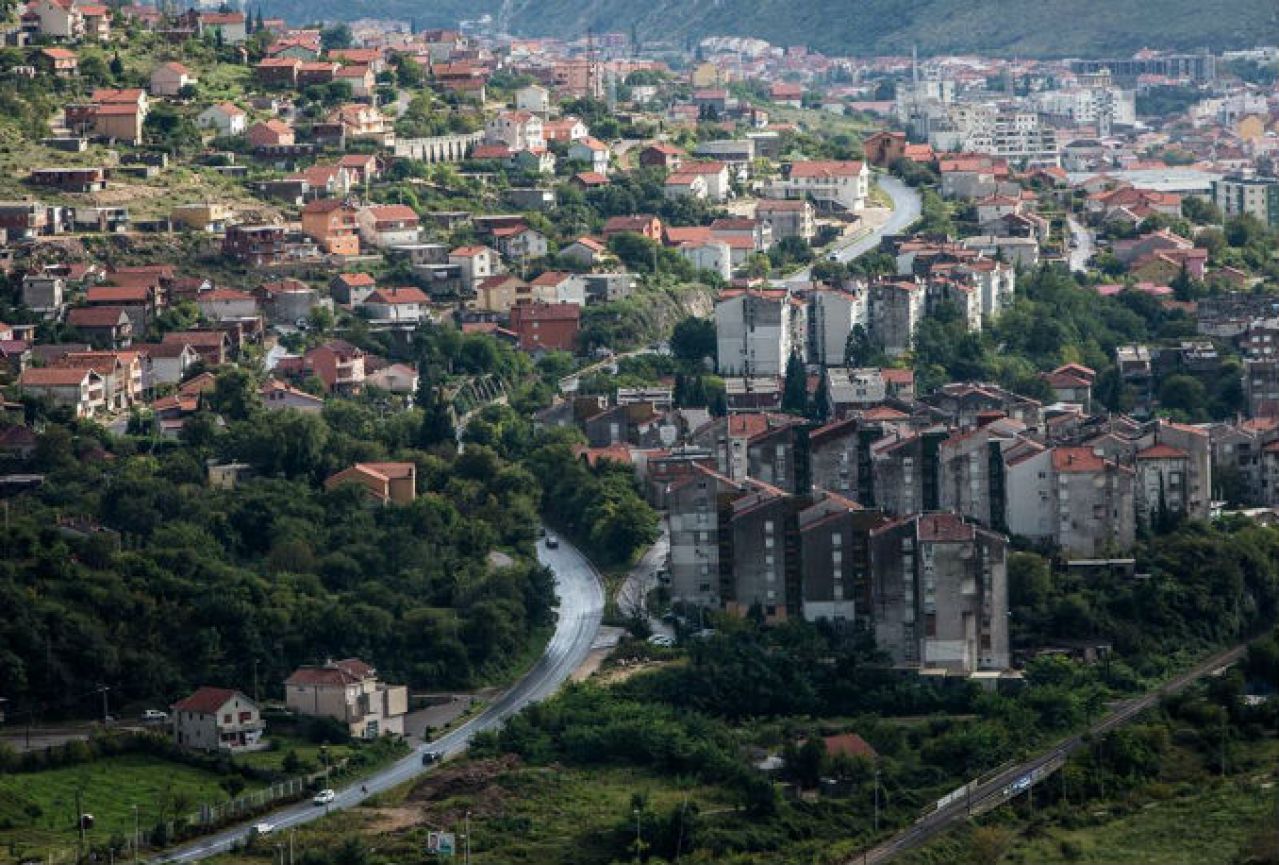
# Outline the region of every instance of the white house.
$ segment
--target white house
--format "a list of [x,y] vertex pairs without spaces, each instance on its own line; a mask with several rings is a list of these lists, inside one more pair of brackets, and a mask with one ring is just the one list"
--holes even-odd
[[705,178],[696,174],[687,174],[680,172],[668,176],[664,182],[663,192],[666,199],[692,198],[704,201],[708,196]]
[[222,102],[210,106],[197,115],[196,121],[199,128],[215,130],[217,136],[238,136],[244,134],[247,128],[247,114],[237,106],[229,102]]
[[693,175],[701,177],[704,181],[706,188],[706,197],[710,200],[716,202],[726,201],[731,190],[730,172],[726,163],[718,161],[685,161],[678,170],[679,175]]
[[418,242],[420,233],[420,219],[417,214],[410,206],[396,204],[368,206],[360,210],[357,216],[361,238],[367,245],[382,248],[405,244],[414,244]]
[[370,293],[359,306],[374,320],[418,323],[425,317],[429,299],[426,294],[419,289],[411,287],[379,288]]
[[181,747],[199,750],[234,752],[254,750],[262,747],[261,737],[265,729],[257,704],[237,690],[204,686],[190,696],[172,706],[172,723],[176,743]]
[[218,288],[198,294],[194,301],[204,317],[210,320],[217,321],[241,318],[250,318],[258,315],[259,311],[256,298],[252,294],[234,289]]
[[528,150],[536,152],[543,151],[546,146],[543,131],[543,120],[529,111],[507,111],[499,114],[486,124],[484,140],[489,144],[504,145],[514,152]]
[[864,209],[869,193],[869,170],[863,161],[802,161],[793,163],[786,179],[770,184],[763,189],[766,197],[788,199],[810,198],[819,205],[851,212],[859,212]]
[[469,292],[473,292],[479,283],[498,272],[500,259],[496,251],[486,246],[479,245],[459,247],[450,251],[448,264],[459,267],[465,288]]
[[197,79],[186,66],[178,62],[170,61],[161,64],[154,69],[150,77],[149,89],[151,96],[178,96],[183,87],[196,84]]
[[493,230],[494,240],[500,252],[509,259],[523,261],[544,257],[548,251],[548,240],[544,234],[526,225],[521,225],[499,227]]
[[543,115],[549,114],[551,102],[548,89],[538,84],[530,84],[517,90],[515,94],[515,105],[517,110]]
[[582,162],[589,166],[588,170],[603,175],[608,175],[611,152],[609,146],[603,142],[591,136],[572,142],[568,149],[568,156],[570,160]]
[[708,270],[716,273],[726,280],[731,279],[733,271],[732,251],[727,243],[717,240],[710,240],[703,242],[691,242],[681,245],[678,250],[681,255],[688,260],[699,270]]

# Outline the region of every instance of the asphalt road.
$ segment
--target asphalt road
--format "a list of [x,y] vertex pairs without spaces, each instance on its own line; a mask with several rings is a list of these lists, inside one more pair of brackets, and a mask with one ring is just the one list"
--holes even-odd
[[563,539],[554,551],[539,543],[538,558],[554,571],[559,602],[557,625],[544,653],[531,670],[478,716],[436,740],[420,745],[408,756],[361,782],[336,791],[336,800],[327,807],[314,806],[309,799],[180,846],[156,858],[152,862],[195,862],[224,853],[247,838],[253,824],[268,822],[278,832],[316,820],[328,812],[357,806],[367,799],[432,770],[421,763],[424,752],[437,751],[451,757],[464,752],[474,734],[500,727],[504,721],[530,704],[549,698],[584,660],[597,636],[603,612],[604,594],[599,575],[587,559]]
[[[875,178],[878,185],[889,195],[893,203],[893,213],[883,225],[871,232],[859,235],[832,250],[839,260],[846,263],[878,247],[882,237],[903,232],[921,217],[922,201],[920,194],[894,176],[881,174]],[[807,267],[786,277],[788,282],[808,282],[811,278],[811,268]]]
[[1076,245],[1068,250],[1068,258],[1071,270],[1075,272],[1088,272],[1088,263],[1095,251],[1095,244],[1092,232],[1072,217],[1068,217],[1067,222],[1069,231]]
[[1247,644],[1242,644],[1215,655],[1142,697],[1126,701],[1089,728],[1088,733],[1069,737],[1038,756],[1005,770],[974,788],[972,793],[928,814],[886,842],[847,861],[846,865],[888,862],[897,855],[920,846],[968,818],[969,812],[977,813],[1012,799],[1030,789],[1070,755],[1086,745],[1085,736],[1093,738],[1125,725],[1147,710],[1155,706],[1162,697],[1181,691],[1198,680],[1238,661],[1246,653]]

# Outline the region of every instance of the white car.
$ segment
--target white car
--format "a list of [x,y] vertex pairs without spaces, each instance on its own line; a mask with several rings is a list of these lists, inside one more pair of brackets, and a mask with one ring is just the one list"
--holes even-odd
[[647,641],[651,645],[668,648],[675,646],[675,640],[667,634],[652,634]]
[[263,821],[256,824],[252,827],[252,832],[259,836],[263,836],[271,834],[274,830],[274,825],[268,822]]
[[168,714],[164,711],[153,709],[146,709],[142,714],[141,718],[144,723],[156,723],[163,722],[168,720]]
[[334,801],[336,797],[334,789],[323,789],[316,794],[313,798],[313,803],[318,806],[328,805]]

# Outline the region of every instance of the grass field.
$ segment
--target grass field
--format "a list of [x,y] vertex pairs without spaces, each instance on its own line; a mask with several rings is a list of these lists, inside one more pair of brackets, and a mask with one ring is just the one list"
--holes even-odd
[[188,766],[164,761],[148,755],[135,754],[106,758],[84,764],[34,773],[0,775],[0,858],[0,862],[74,849],[75,839],[76,792],[80,790],[83,812],[93,814],[97,823],[88,836],[89,843],[104,844],[116,833],[127,837],[133,830],[135,804],[143,833],[176,810],[189,814],[199,803],[225,801],[228,795],[219,785],[219,775]]
[[1018,840],[1000,862],[1009,863],[1092,863],[1096,865],[1214,865],[1234,861],[1264,819],[1274,817],[1276,804],[1274,788],[1264,791],[1255,779],[1240,779],[1216,785],[1186,785],[1181,794],[1167,800],[1147,802],[1135,812],[1113,819],[1099,818],[1100,825],[1065,830],[1056,828],[1033,840]]
[[[299,829],[295,840],[300,855],[310,849],[329,849],[357,834],[389,861],[407,861],[420,856],[430,830],[464,832],[465,814],[471,812],[472,860],[476,865],[573,862],[582,865],[610,862],[633,836],[632,802],[636,793],[644,799],[647,813],[664,817],[685,803],[701,811],[697,823],[739,819],[722,791],[675,783],[640,770],[602,767],[589,772],[559,768],[524,767],[496,761],[472,761],[431,774],[425,782],[380,796],[373,806],[335,814]],[[234,853],[227,861],[260,862],[261,853]]]

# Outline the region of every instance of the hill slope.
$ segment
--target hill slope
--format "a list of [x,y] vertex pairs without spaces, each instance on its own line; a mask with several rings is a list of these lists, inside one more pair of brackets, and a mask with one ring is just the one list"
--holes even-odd
[[831,54],[861,54],[906,51],[914,43],[924,52],[977,52],[1047,56],[1093,56],[1150,47],[1187,49],[1241,47],[1270,43],[1279,38],[1279,15],[1270,0],[936,0],[652,0],[646,3],[615,0],[437,0],[428,4],[414,0],[274,0],[270,11],[298,20],[319,16],[336,19],[370,16],[416,19],[421,26],[445,26],[486,13],[497,15],[504,4],[514,31],[525,35],[576,36],[588,30],[629,32],[633,26],[643,40],[683,42],[709,35],[746,35],[760,37],[781,45],[805,44]]

